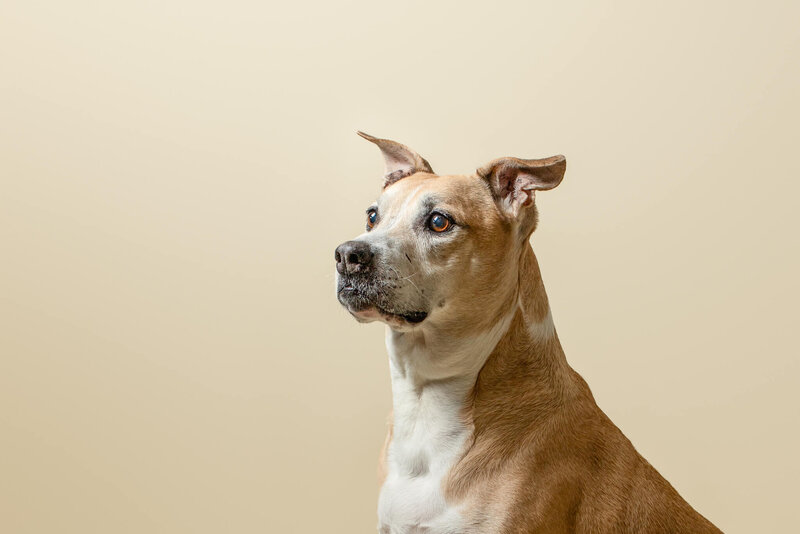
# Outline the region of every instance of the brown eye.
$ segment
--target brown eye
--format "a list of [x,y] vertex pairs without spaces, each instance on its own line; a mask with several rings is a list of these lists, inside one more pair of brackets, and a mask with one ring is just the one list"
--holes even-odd
[[428,227],[429,225],[430,229],[436,232],[443,232],[447,230],[451,227],[451,221],[447,217],[443,215],[438,213],[434,213],[429,220]]
[[373,228],[376,223],[378,218],[377,213],[377,211],[373,209],[369,209],[367,213],[367,226],[369,229]]

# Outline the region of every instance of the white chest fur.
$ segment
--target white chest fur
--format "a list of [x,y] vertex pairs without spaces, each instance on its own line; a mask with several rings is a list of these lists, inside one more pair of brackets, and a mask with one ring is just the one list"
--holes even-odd
[[444,481],[460,457],[473,429],[464,420],[464,403],[484,362],[510,324],[513,312],[485,332],[456,341],[450,339],[445,346],[432,347],[429,343],[387,330],[387,347],[389,354],[393,401],[393,431],[386,458],[387,477],[381,489],[378,508],[380,534],[469,534],[474,530],[468,527],[458,503],[447,502],[444,495]]
[[443,492],[443,481],[461,453],[471,430],[461,420],[462,401],[465,393],[463,383],[458,381],[446,381],[429,384],[419,388],[393,370],[394,422],[392,439],[387,452],[387,477],[381,490],[378,509],[380,534],[441,534],[462,532],[462,519],[456,506],[446,503]]

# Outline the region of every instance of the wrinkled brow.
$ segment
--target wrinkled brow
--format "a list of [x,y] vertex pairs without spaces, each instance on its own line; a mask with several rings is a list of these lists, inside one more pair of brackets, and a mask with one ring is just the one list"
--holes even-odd
[[422,212],[426,214],[432,212],[437,205],[441,203],[441,198],[437,195],[431,194],[427,194],[422,197],[418,203],[418,209]]
[[[402,199],[398,198],[390,201],[393,206],[384,206],[394,211],[392,208],[396,209],[400,215],[406,214],[413,210],[415,212],[419,212],[423,211],[427,213],[431,211],[442,201],[440,195],[433,193],[425,193],[412,203],[413,198],[406,197]],[[382,204],[386,205],[386,200],[383,201],[379,198],[377,203],[373,204],[372,208],[378,207]]]

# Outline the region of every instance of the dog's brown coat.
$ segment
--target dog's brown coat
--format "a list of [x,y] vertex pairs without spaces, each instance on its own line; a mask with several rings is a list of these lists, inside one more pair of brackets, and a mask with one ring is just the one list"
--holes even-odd
[[[710,533],[720,531],[693,509],[657,471],[638,454],[630,442],[597,406],[588,387],[581,377],[568,366],[557,335],[537,340],[528,331],[523,313],[534,321],[543,319],[549,306],[534,253],[528,246],[521,259],[520,277],[521,309],[480,373],[464,416],[466,421],[474,427],[474,437],[447,480],[446,491],[450,499],[482,503],[480,508],[503,514],[503,533]],[[496,487],[514,488],[497,494]],[[484,518],[477,516],[470,519],[480,523]]]

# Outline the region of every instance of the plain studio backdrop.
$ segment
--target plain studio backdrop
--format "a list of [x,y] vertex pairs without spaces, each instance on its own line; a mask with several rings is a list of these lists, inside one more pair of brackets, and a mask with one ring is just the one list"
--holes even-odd
[[568,361],[587,379],[601,408],[690,503],[727,532],[796,532],[800,441],[798,377],[798,246],[800,43],[797,2],[554,3],[378,2],[5,2],[0,11],[0,529],[4,533],[355,533],[376,531],[376,464],[391,400],[382,325],[359,325],[336,303],[333,248],[364,230],[365,210],[379,192],[384,163],[375,147],[354,135],[357,129],[403,142],[421,153],[439,173],[469,173],[493,157],[567,155],[568,171],[561,187],[537,196],[542,220],[533,240]]

